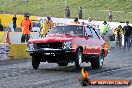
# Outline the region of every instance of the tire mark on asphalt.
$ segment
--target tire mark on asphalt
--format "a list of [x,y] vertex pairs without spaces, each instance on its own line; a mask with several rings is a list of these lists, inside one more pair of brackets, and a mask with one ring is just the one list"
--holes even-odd
[[[42,87],[46,87],[46,85],[49,86],[56,84],[59,82],[61,84],[58,84],[58,86],[62,86],[67,85],[70,83],[74,83],[78,82],[77,78],[78,77],[74,75],[76,74],[71,74],[70,76],[68,75],[62,75],[58,77],[58,76],[53,79],[41,81],[42,82],[37,82],[24,85],[23,88],[27,87],[26,86],[30,87],[29,86],[33,87],[31,86]],[[109,71],[113,72],[120,69],[130,67],[128,66],[124,66],[120,67],[107,70],[100,71],[93,73],[88,74],[92,76],[95,75],[99,73],[102,74],[100,73],[111,72]],[[53,87],[55,87],[54,85]]]

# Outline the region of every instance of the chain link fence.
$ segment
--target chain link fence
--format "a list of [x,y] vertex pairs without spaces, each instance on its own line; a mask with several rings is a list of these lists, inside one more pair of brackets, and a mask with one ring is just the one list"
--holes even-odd
[[[72,6],[65,0],[56,0],[56,2],[51,0],[0,0],[0,13],[4,13],[19,14],[25,14],[23,13],[28,12],[32,15],[41,16],[46,16],[61,17],[65,17],[65,7],[68,5],[70,8],[71,14],[71,18],[79,17],[78,16],[78,8],[76,8]],[[92,17],[95,20],[104,20],[108,21],[108,10],[100,10],[94,9],[96,10],[92,9],[92,10],[85,8],[83,8],[83,19],[88,19],[88,17]],[[118,11],[112,11],[112,16],[113,21],[124,22],[128,20],[131,22],[132,22],[132,12]]]

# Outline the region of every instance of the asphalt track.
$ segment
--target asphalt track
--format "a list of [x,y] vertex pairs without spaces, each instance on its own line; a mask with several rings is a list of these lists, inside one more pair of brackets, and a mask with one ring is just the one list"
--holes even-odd
[[[71,63],[66,67],[59,67],[57,66],[59,65],[50,63],[44,62],[46,63],[41,63],[39,68],[38,70],[34,70],[31,65],[31,59],[23,59],[21,60],[15,60],[1,61],[0,64],[0,88],[83,88],[80,84],[78,80],[81,76],[81,72],[79,71],[82,69],[77,69],[75,68],[73,63]],[[122,49],[111,49],[109,54],[105,59],[105,60],[103,68],[99,69],[92,69],[88,63],[84,63],[85,69],[86,70],[89,72],[89,78],[92,79],[127,79],[132,80],[132,52],[128,53],[124,53]],[[132,88],[132,86],[121,86],[99,85],[94,85],[90,86],[91,85],[85,87],[88,88],[111,88]]]

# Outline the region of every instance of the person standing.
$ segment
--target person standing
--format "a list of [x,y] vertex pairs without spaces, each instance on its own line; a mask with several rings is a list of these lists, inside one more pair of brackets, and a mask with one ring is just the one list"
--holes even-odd
[[90,17],[89,16],[87,25],[92,27],[92,17]]
[[15,32],[17,25],[16,24],[17,18],[15,13],[15,16],[12,18],[13,22],[13,28]]
[[102,36],[107,35],[109,28],[109,27],[106,21],[104,21],[103,24],[100,29],[100,33]]
[[46,35],[47,35],[47,34],[50,28],[51,29],[53,26],[53,22],[50,17],[46,17],[48,18],[41,24],[40,31],[40,37],[42,37]]
[[107,42],[109,46],[109,43],[110,40],[108,35],[109,27],[106,21],[104,21],[103,24],[100,29],[100,33],[105,42]]
[[116,47],[117,46],[121,47],[122,45],[122,38],[123,30],[121,25],[119,25],[114,31],[116,43]]
[[78,15],[79,19],[82,19],[82,7],[80,7],[79,10]]
[[108,14],[109,20],[111,23],[112,19],[112,12],[110,8],[109,7]]
[[79,23],[78,18],[75,18],[73,22],[70,23],[75,24],[80,24],[80,21]]
[[126,26],[123,27],[124,41],[124,47],[125,51],[129,51],[128,52],[130,51],[131,43],[131,38],[132,32],[132,28],[129,24],[129,21],[126,21]]
[[66,18],[70,18],[70,10],[68,5],[65,10],[65,16]]
[[15,31],[13,27],[13,23],[11,21],[9,24],[9,30],[10,32],[14,32]]
[[4,30],[3,26],[1,22],[1,18],[0,21],[0,31],[3,31]]
[[30,37],[30,32],[32,28],[32,22],[29,18],[29,13],[25,13],[24,16],[24,18],[21,23],[22,31],[21,43],[24,43],[26,41],[27,43]]

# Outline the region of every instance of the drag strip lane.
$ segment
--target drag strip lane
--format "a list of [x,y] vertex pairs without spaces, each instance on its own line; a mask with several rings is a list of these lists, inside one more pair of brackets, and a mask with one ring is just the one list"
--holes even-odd
[[[16,88],[27,88],[31,87],[31,88],[36,86],[37,87],[43,88],[44,87],[51,87],[66,86],[70,84],[73,84],[78,82],[78,78],[81,76],[80,69],[74,69],[76,68],[72,65],[71,65],[67,67],[58,67],[57,65],[53,64],[45,64],[41,65],[41,67],[37,70],[32,69],[31,62],[32,61],[28,61],[30,62],[22,63],[17,64],[18,67],[14,67],[16,66],[16,64],[11,65],[7,66],[6,66],[7,65],[1,66],[0,67],[3,67],[2,71],[1,69],[0,72],[1,72],[0,79],[0,86],[2,86],[1,88],[5,85],[7,86],[4,88],[14,88],[12,87],[16,86]],[[125,66],[117,66],[113,67],[105,64],[103,68],[97,70],[93,69],[89,66],[84,69],[88,70],[90,77],[96,77],[94,76],[101,77],[102,74],[107,75],[106,73],[116,72],[117,73],[116,71],[123,69],[123,70],[128,68],[132,66],[123,65]],[[6,74],[6,75],[4,78],[3,75]],[[5,66],[5,69],[4,68],[4,67]]]
[[[31,60],[17,60],[15,61],[8,61],[0,63],[0,88],[75,88],[75,87],[79,88],[81,87],[78,81],[78,78],[81,77],[81,73],[79,68],[79,70],[75,68],[74,64],[70,64],[66,67],[58,67],[57,64],[45,63],[41,63],[39,68],[38,70],[34,70],[31,65]],[[105,62],[103,68],[99,69],[93,69],[86,63],[85,68],[89,73],[89,77],[92,79],[104,79],[109,78],[107,79],[116,78],[131,79],[132,72],[132,68],[131,61],[132,63],[131,56],[123,55],[123,53],[120,54],[120,58],[118,54],[116,55],[117,52],[114,51],[107,56],[109,57],[106,57]],[[115,55],[117,56],[112,56]],[[106,88],[105,86],[104,88]]]

